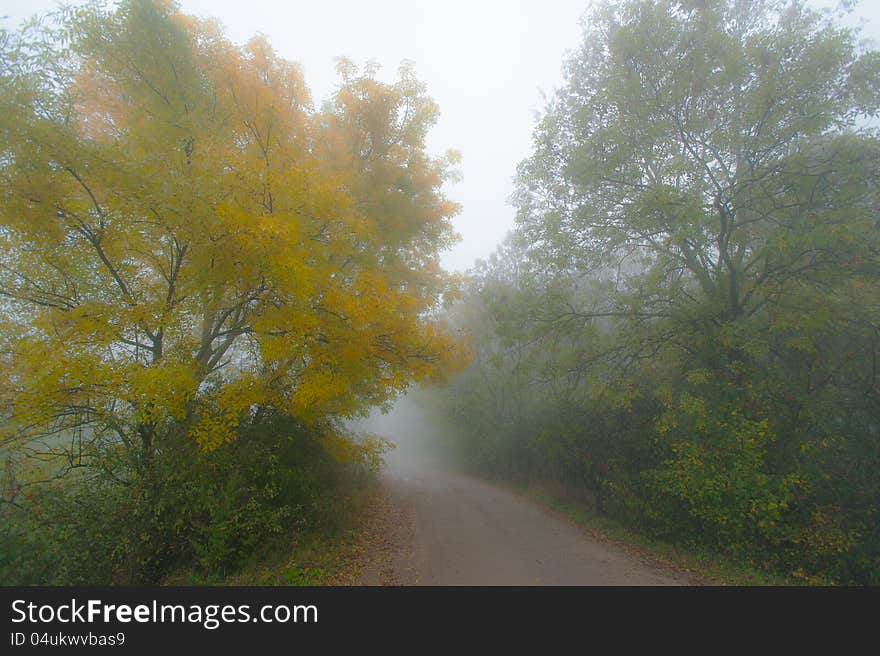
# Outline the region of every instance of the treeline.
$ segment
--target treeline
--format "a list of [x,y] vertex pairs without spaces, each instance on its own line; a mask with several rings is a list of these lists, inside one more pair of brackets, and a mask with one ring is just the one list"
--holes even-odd
[[519,166],[516,190],[517,228],[493,256],[477,267],[452,319],[470,333],[475,357],[469,368],[433,398],[461,461],[487,475],[515,481],[556,483],[602,512],[664,539],[719,550],[810,582],[880,584],[880,213],[880,140],[871,120],[880,108],[880,53],[858,46],[858,33],[796,0],[771,2],[625,0],[599,3],[587,17],[583,44],[566,62],[567,83],[551,100],[534,133],[534,154]]
[[0,453],[4,463],[0,527],[0,580],[4,583],[156,583],[187,567],[200,580],[221,580],[277,537],[289,548],[303,533],[337,521],[365,472],[376,469],[384,442],[347,432],[345,422],[389,401],[414,382],[441,376],[463,358],[456,341],[436,317],[436,307],[453,282],[438,265],[438,252],[455,238],[450,219],[458,209],[441,191],[456,156],[430,157],[423,142],[439,111],[409,66],[402,66],[394,83],[384,83],[345,60],[339,63],[340,80],[331,98],[317,109],[297,66],[277,55],[263,36],[239,46],[228,41],[218,23],[183,15],[172,1],[128,0],[65,8],[0,36]]

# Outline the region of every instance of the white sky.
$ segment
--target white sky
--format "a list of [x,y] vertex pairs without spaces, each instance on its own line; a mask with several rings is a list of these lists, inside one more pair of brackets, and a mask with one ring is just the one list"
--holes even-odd
[[[337,81],[334,58],[343,54],[360,64],[372,59],[382,65],[382,78],[391,80],[403,58],[414,61],[416,72],[440,107],[441,117],[429,136],[429,149],[437,155],[450,148],[462,152],[462,181],[446,188],[447,194],[464,206],[454,222],[463,240],[441,258],[446,269],[463,270],[472,266],[476,258],[486,258],[513,225],[513,208],[507,204],[517,163],[530,154],[535,115],[543,106],[542,93],[549,94],[562,83],[561,67],[564,54],[578,45],[580,36],[579,20],[588,0],[449,0],[428,2],[413,0],[332,0],[303,2],[274,0],[180,0],[185,13],[220,18],[233,42],[242,43],[258,32],[265,34],[278,53],[301,64],[316,104],[330,95]],[[9,17],[1,23],[9,29],[35,13],[43,13],[59,4],[56,0],[0,0],[0,15]],[[880,44],[880,0],[858,0],[849,22],[863,22],[864,34]],[[815,6],[836,6],[838,0],[811,0]]]

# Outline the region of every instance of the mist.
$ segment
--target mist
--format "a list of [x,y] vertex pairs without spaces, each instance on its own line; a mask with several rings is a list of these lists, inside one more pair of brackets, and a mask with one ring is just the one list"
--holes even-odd
[[417,390],[407,395],[398,397],[389,411],[385,412],[376,408],[364,419],[349,422],[348,427],[355,432],[375,434],[386,438],[392,446],[384,456],[384,473],[394,476],[407,475],[419,471],[450,468],[453,460],[451,454],[444,444],[442,430],[425,406],[417,400],[418,395],[424,395],[425,391]]

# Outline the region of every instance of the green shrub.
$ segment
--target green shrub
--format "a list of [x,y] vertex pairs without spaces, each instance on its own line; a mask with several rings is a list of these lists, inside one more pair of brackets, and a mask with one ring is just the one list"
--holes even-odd
[[[342,511],[338,487],[365,467],[362,462],[339,462],[325,446],[320,431],[307,428],[291,418],[275,416],[243,428],[237,439],[207,453],[190,441],[168,434],[147,466],[136,474],[119,463],[91,478],[79,476],[40,486],[17,498],[16,505],[3,504],[0,534],[0,581],[5,584],[156,584],[174,570],[192,568],[205,581],[224,577],[258,554],[303,531],[323,527]],[[109,467],[113,461],[112,454],[105,454],[101,461]]]

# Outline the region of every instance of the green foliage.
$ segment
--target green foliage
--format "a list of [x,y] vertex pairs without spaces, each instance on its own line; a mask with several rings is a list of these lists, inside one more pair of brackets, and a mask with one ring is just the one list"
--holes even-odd
[[730,407],[714,399],[709,400],[684,393],[677,403],[659,417],[657,430],[659,443],[668,456],[648,475],[657,497],[667,496],[684,505],[696,522],[696,530],[704,530],[720,543],[740,547],[751,542],[773,546],[788,538],[784,519],[796,498],[803,495],[803,483],[796,474],[783,475],[769,467],[768,458],[776,438],[767,418],[757,419],[742,415],[737,405]]
[[450,438],[468,464],[490,475],[521,481],[553,481],[590,492],[598,510],[621,517],[644,530],[777,567],[807,581],[880,582],[880,388],[877,359],[880,343],[880,232],[877,228],[880,181],[880,137],[868,120],[880,111],[880,55],[859,47],[857,35],[797,0],[760,3],[623,0],[598,3],[588,17],[583,47],[567,61],[567,83],[552,100],[535,131],[534,154],[520,165],[516,191],[517,229],[495,255],[477,269],[453,319],[472,335],[476,358],[439,398],[440,415],[448,417]]
[[271,417],[243,429],[238,439],[208,454],[186,440],[171,440],[152,464],[146,477],[119,478],[127,472],[116,469],[97,479],[62,479],[51,486],[34,486],[34,492],[20,495],[16,506],[4,505],[0,557],[0,579],[5,584],[105,584],[156,583],[179,568],[190,568],[207,580],[233,573],[249,559],[303,533],[327,526],[340,513],[338,489],[354,476],[362,476],[377,454],[365,452],[362,461],[339,462],[325,446],[322,437],[287,417]]

